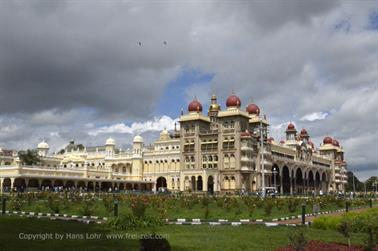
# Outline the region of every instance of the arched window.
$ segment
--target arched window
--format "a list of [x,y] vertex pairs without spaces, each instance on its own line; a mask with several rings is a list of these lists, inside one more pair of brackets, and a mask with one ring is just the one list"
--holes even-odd
[[223,161],[224,163],[224,168],[227,169],[229,168],[230,164],[229,156],[226,154],[225,153]]
[[235,189],[235,177],[233,176],[231,176],[230,185],[230,189]]
[[235,168],[236,166],[236,162],[234,154],[231,154],[230,157],[230,168]]

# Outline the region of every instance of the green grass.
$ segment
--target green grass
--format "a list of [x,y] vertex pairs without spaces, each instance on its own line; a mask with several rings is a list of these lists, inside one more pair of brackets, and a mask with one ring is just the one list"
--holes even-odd
[[[0,216],[0,250],[58,250],[139,250],[139,243],[137,239],[119,240],[110,240],[105,238],[105,234],[118,233],[102,225],[88,225],[74,222],[54,221],[43,219],[20,218],[13,216]],[[173,250],[183,251],[196,250],[230,250],[234,251],[241,250],[273,250],[278,247],[288,245],[287,236],[295,227],[267,227],[259,225],[227,226],[216,226],[200,225],[192,226],[166,225],[156,229],[157,233],[168,236],[168,240]],[[19,240],[19,233],[59,233],[90,234],[97,233],[102,235],[102,239],[92,240],[57,240],[35,241]],[[346,243],[345,239],[338,233],[332,230],[322,230],[310,228],[305,232],[308,239]],[[363,234],[352,234],[352,244],[362,244],[365,237]],[[128,232],[134,234],[151,233],[152,229]]]

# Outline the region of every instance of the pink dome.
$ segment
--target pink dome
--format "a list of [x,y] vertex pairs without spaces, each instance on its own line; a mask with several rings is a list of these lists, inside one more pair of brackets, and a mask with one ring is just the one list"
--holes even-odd
[[235,95],[232,95],[228,97],[226,101],[226,106],[229,107],[239,107],[241,106],[241,102],[240,98]]
[[331,137],[327,136],[323,139],[323,143],[326,144],[332,144],[333,143],[333,139]]
[[202,107],[201,103],[197,100],[193,100],[188,106],[188,111],[191,112],[202,112]]
[[254,114],[258,115],[260,114],[260,110],[258,106],[255,104],[249,104],[246,109],[246,111],[250,114]]

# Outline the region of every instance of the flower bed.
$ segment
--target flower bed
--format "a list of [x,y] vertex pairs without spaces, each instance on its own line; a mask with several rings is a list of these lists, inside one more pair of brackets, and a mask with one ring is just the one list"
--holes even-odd
[[[349,248],[348,245],[337,243],[328,243],[320,241],[312,240],[314,241],[309,241],[305,246],[303,250],[304,251],[361,251],[364,249],[360,246],[352,245]],[[288,246],[276,249],[276,251],[296,251],[297,249],[293,246]],[[372,250],[377,251],[378,251],[378,247]]]

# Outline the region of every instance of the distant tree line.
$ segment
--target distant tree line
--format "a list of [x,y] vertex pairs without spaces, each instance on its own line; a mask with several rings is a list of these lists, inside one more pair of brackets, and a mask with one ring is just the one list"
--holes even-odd
[[351,192],[349,191],[353,191],[353,175],[354,177],[355,191],[358,192],[364,192],[365,190],[365,183],[366,185],[366,191],[373,191],[374,189],[374,183],[378,183],[378,178],[377,176],[373,176],[368,179],[364,182],[362,182],[355,176],[353,172],[349,171],[348,171],[347,175],[348,179],[348,183],[346,185],[346,191]]

